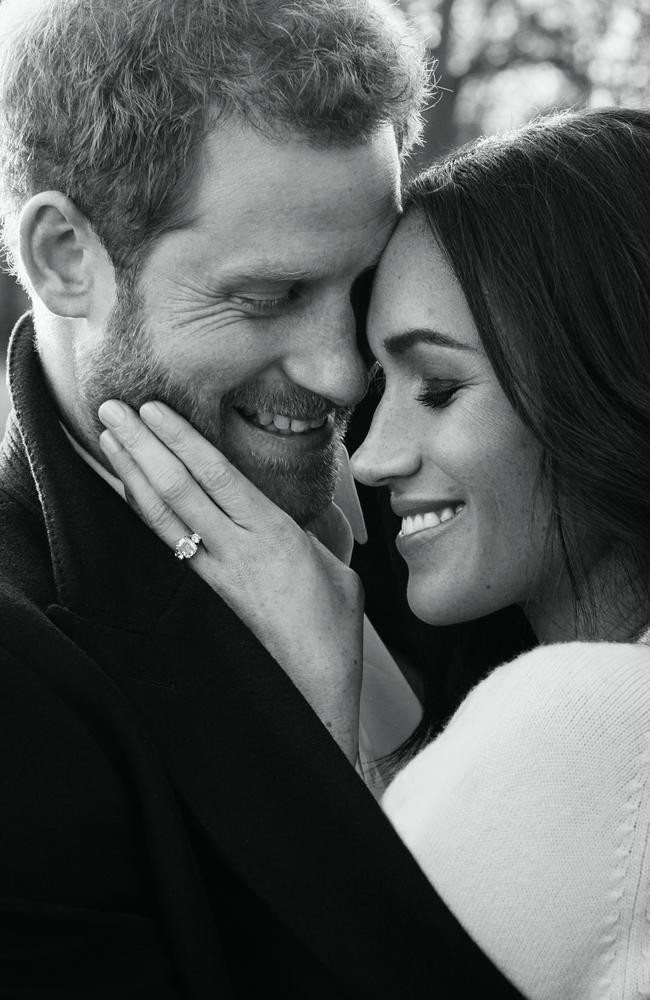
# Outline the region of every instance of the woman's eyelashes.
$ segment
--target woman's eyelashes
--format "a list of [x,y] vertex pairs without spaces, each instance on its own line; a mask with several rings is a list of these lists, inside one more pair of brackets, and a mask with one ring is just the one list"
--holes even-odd
[[[445,379],[438,377],[422,378],[423,387],[416,395],[416,400],[428,407],[439,409],[448,405],[462,386],[457,380]],[[376,361],[369,370],[369,392],[380,399],[384,393],[386,385],[386,377],[382,365]]]
[[449,405],[462,385],[455,381],[435,377],[423,379],[423,388],[416,396],[417,401],[428,407],[438,409],[443,408]]
[[377,360],[369,367],[368,382],[369,392],[374,396],[381,397],[384,391],[386,382],[384,370],[381,364]]

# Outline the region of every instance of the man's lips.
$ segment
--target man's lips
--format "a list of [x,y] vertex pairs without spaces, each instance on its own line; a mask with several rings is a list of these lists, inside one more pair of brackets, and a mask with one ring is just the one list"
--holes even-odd
[[225,429],[229,432],[233,445],[239,438],[240,444],[250,450],[262,450],[268,455],[287,456],[291,454],[310,453],[321,450],[331,442],[335,429],[335,420],[331,417],[321,418],[314,427],[309,427],[309,421],[300,420],[299,428],[303,422],[308,424],[307,429],[291,429],[292,419],[298,422],[298,418],[289,418],[289,427],[282,427],[282,420],[279,427],[273,420],[264,425],[234,407],[229,411],[224,424]]
[[237,408],[238,413],[247,421],[269,433],[287,436],[298,434],[308,434],[323,427],[329,419],[327,414],[319,416],[313,415],[294,415],[266,410],[253,409],[252,407]]

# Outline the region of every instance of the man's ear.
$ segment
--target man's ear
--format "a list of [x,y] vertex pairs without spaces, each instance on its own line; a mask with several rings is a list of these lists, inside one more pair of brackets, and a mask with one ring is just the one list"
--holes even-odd
[[51,313],[56,315],[73,318],[89,317],[94,311],[96,296],[112,268],[109,257],[87,219],[67,196],[58,191],[45,191],[33,196],[22,209],[19,222],[19,244],[22,267],[33,291]]

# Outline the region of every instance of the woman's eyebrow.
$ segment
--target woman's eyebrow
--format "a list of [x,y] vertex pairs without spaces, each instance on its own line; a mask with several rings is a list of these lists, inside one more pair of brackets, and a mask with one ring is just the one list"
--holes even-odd
[[423,343],[455,350],[467,351],[475,351],[475,348],[468,344],[457,340],[449,334],[434,329],[416,328],[401,332],[387,337],[384,341],[383,346],[387,353],[392,356],[401,356],[416,345]]

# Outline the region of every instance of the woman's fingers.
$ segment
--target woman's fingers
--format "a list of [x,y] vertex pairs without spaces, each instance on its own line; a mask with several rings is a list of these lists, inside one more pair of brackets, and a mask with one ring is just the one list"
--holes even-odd
[[165,404],[158,402],[149,402],[140,407],[140,416],[145,423],[164,444],[176,455],[211,499],[236,523],[242,527],[251,528],[259,527],[261,517],[266,516],[274,520],[281,516],[274,504],[238,470],[186,420]]
[[172,545],[183,535],[197,533],[201,536],[206,547],[217,553],[232,534],[233,526],[227,515],[213,503],[186,468],[144,424],[127,405],[112,402],[99,408],[100,419],[109,427],[110,433],[104,432],[100,438],[100,444],[134,502],[141,517],[161,539]]
[[144,403],[139,417],[127,404],[110,399],[99,408],[99,417],[132,460],[128,462],[125,455],[109,455],[110,460],[136,502],[142,517],[160,537],[168,540],[170,532],[168,524],[178,524],[166,514],[167,509],[202,538],[206,547],[216,554],[233,542],[236,527],[255,533],[277,533],[290,520],[216,449],[185,420],[163,403]]
[[112,466],[124,485],[128,501],[137,511],[144,522],[172,549],[183,536],[194,534],[194,528],[187,524],[165,504],[157,494],[140,468],[114,435],[107,430],[100,435],[100,444],[104,453],[110,461]]

